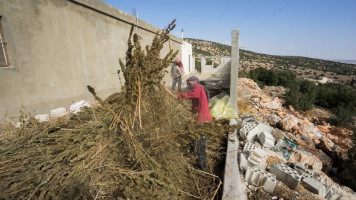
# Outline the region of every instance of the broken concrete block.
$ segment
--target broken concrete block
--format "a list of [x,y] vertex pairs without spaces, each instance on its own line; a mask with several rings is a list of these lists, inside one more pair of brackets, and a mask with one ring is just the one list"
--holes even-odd
[[240,115],[241,118],[245,118],[243,119],[242,119],[241,123],[241,127],[243,127],[247,125],[249,123],[256,123],[256,119],[251,115],[243,116]]
[[321,182],[315,180],[311,178],[303,178],[302,181],[302,185],[308,190],[314,193],[319,195],[319,196],[324,198],[326,195],[326,187],[320,183]]
[[252,163],[251,163],[247,160],[248,156],[248,154],[244,153],[240,153],[239,159],[239,163],[240,167],[246,170],[250,167],[253,167]]
[[313,178],[314,174],[314,171],[310,169],[307,169],[301,162],[297,162],[295,166],[294,165],[294,169],[298,171],[302,176],[304,178]]
[[266,163],[261,164],[257,165],[254,164],[249,161],[248,160],[249,155],[245,153],[240,153],[239,160],[239,164],[242,169],[246,170],[250,167],[251,169],[252,167],[257,168],[263,170],[265,170],[266,166]]
[[273,130],[273,128],[272,127],[259,122],[258,121],[259,128],[261,132],[264,131],[269,133],[272,134]]
[[285,184],[290,187],[290,188],[295,189],[300,182],[302,177],[297,171],[293,170],[287,177]]
[[57,109],[50,110],[50,116],[53,117],[61,117],[67,114],[66,109],[67,108],[61,107],[59,108],[55,108]]
[[300,182],[302,177],[297,171],[284,164],[273,164],[270,169],[270,173],[276,175],[277,180],[279,180],[281,181],[289,187],[293,189],[295,189]]
[[341,200],[342,198],[341,196],[334,191],[332,190],[334,189],[329,189],[325,197],[325,199],[330,200]]
[[250,142],[248,142],[244,145],[243,152],[243,153],[250,154],[256,147],[256,145]]
[[247,140],[248,141],[252,141],[256,136],[257,135],[260,133],[260,129],[257,123],[250,122],[248,123],[240,129],[240,135],[242,138]]
[[257,186],[262,186],[265,191],[271,193],[273,193],[274,190],[277,182],[276,177],[276,176],[263,170],[258,169],[253,167],[254,168],[248,167],[245,174],[245,181],[252,185]]
[[268,155],[267,152],[259,148],[255,148],[251,153],[249,157],[248,156],[248,161],[255,165],[265,165],[266,161]]
[[42,122],[46,122],[50,120],[49,118],[49,114],[44,114],[40,115],[36,115],[35,118],[37,120],[41,123]]
[[272,193],[274,192],[275,187],[277,183],[276,177],[275,175],[268,172],[264,172],[264,176],[262,182],[263,189],[267,192]]
[[264,147],[270,147],[274,146],[275,141],[273,136],[269,132],[263,131],[259,134],[259,140]]
[[264,173],[265,172],[261,170],[256,168],[250,168],[250,167],[246,170],[245,177],[245,181],[246,181],[251,184],[257,186],[259,186],[260,181],[262,178]]

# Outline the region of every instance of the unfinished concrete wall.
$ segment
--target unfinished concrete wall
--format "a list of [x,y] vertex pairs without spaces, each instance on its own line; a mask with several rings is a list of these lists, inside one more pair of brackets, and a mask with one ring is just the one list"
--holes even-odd
[[[85,87],[89,84],[95,88],[99,96],[104,98],[111,94],[120,90],[120,84],[117,73],[119,66],[118,59],[125,60],[125,53],[127,49],[127,41],[132,23],[136,21],[134,17],[99,0],[0,0],[0,11],[2,32],[4,39],[7,43],[7,53],[10,65],[9,67],[0,67],[0,115],[2,120],[4,112],[10,116],[18,116],[20,108],[24,105],[24,110],[33,114],[49,113],[49,110],[58,107],[68,107],[73,102],[83,99],[89,99],[92,103],[94,100]],[[155,32],[159,29],[143,21],[139,20],[138,34],[142,37],[142,45],[151,44]],[[181,50],[181,41],[172,35],[173,50]],[[168,42],[162,52],[163,56],[170,50]],[[177,56],[181,58],[181,53]]]
[[[193,59],[201,59],[201,74],[218,74],[223,75],[230,74],[231,68],[231,57],[196,57]],[[218,65],[214,64],[214,60],[217,59],[218,59],[220,63]],[[211,63],[207,64],[207,60],[209,59],[213,61]]]

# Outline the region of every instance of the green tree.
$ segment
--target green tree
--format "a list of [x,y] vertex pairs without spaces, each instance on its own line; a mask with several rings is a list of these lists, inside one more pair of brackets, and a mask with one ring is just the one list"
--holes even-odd
[[294,81],[295,83],[296,76],[297,75],[290,71],[280,71],[282,72],[278,72],[278,85],[284,86],[285,87],[289,87]]
[[348,123],[352,121],[353,111],[352,113],[352,108],[349,107],[342,104],[339,104],[333,111],[336,117],[334,119],[335,124],[339,126],[344,126]]
[[302,81],[297,81],[290,86],[290,90],[287,95],[286,98],[286,104],[290,104],[295,108],[299,110],[304,110],[311,109],[315,101],[316,91],[316,86],[312,82],[304,80],[300,80]]

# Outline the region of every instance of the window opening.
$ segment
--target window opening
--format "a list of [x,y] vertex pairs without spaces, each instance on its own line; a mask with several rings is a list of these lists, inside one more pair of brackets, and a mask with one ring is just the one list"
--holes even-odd
[[9,65],[7,56],[6,51],[6,42],[4,40],[2,32],[1,22],[2,16],[0,16],[0,67],[5,67]]

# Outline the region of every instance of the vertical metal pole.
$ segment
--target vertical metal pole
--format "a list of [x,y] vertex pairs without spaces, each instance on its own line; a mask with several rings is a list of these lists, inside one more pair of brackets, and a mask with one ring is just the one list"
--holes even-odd
[[238,113],[237,103],[238,85],[238,78],[239,58],[239,30],[234,29],[232,30],[231,57],[231,70],[230,89],[230,104],[233,109]]

